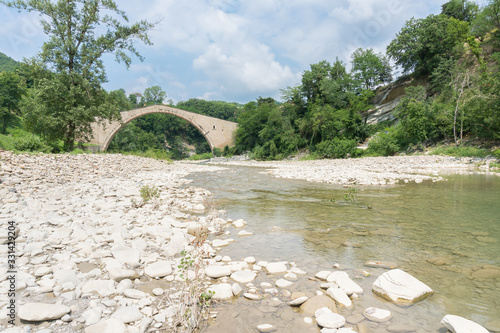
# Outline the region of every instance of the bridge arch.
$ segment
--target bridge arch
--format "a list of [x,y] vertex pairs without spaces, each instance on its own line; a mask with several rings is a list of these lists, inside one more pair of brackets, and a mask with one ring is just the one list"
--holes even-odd
[[179,109],[164,105],[155,105],[142,108],[121,112],[121,121],[106,122],[102,123],[96,122],[92,124],[93,136],[89,143],[99,145],[99,150],[106,151],[114,136],[128,123],[134,119],[148,114],[159,113],[171,114],[187,121],[202,133],[209,144],[212,152],[214,148],[221,148],[234,145],[234,133],[237,128],[237,123],[232,122],[199,114]]

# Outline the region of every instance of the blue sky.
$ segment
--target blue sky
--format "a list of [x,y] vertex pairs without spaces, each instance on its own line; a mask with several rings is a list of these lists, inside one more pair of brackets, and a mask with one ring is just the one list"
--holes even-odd
[[[153,46],[136,45],[146,61],[135,60],[128,71],[124,64],[116,64],[113,56],[106,56],[105,61],[109,82],[104,85],[109,90],[124,88],[127,93],[142,92],[149,86],[158,85],[167,93],[167,99],[172,99],[174,103],[191,98],[232,101],[243,103],[254,100],[260,96],[280,99],[280,89],[299,84],[302,72],[309,69],[309,65],[324,60],[334,62],[336,57],[349,64],[352,52],[357,48],[372,48],[378,52],[384,52],[387,45],[410,17],[422,18],[432,13],[439,13],[441,5],[447,0],[306,0],[145,0],[141,1],[119,0],[117,5],[128,14],[131,23],[142,19],[161,21],[150,35]],[[32,56],[38,52],[45,38],[36,13],[19,13],[0,4],[0,19],[2,26],[0,33],[0,51],[17,60]]]

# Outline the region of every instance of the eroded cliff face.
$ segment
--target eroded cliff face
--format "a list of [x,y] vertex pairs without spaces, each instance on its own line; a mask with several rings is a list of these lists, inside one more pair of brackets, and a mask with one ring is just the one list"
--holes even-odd
[[375,95],[372,100],[373,106],[375,107],[363,113],[362,116],[366,121],[367,124],[374,124],[389,120],[394,120],[394,110],[397,106],[405,93],[405,89],[411,86],[415,86],[422,85],[427,86],[428,84],[425,79],[418,79],[408,78],[390,84],[386,86],[377,88]]

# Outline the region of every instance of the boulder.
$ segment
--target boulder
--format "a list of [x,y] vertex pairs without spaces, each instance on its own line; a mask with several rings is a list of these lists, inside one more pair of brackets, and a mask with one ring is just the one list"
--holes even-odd
[[392,317],[392,313],[388,310],[381,309],[373,307],[369,307],[363,311],[363,316],[368,320],[381,323],[389,321]]
[[214,292],[213,296],[211,296],[215,299],[220,299],[222,300],[232,298],[233,296],[232,286],[230,284],[226,283],[222,283],[222,284],[213,285],[208,288],[208,291]]
[[354,293],[358,294],[362,294],[363,293],[363,289],[351,279],[347,273],[342,271],[337,271],[330,274],[327,278],[327,282],[335,282],[339,287],[341,289],[348,295],[352,295]]
[[336,313],[331,312],[331,310],[327,308],[323,308],[318,310],[315,314],[318,325],[324,328],[333,329],[337,329],[345,325],[346,321],[344,317]]
[[266,265],[266,269],[269,274],[276,274],[285,273],[287,270],[287,268],[285,264],[280,262],[276,263],[269,263]]
[[248,283],[252,281],[256,278],[257,274],[255,272],[251,271],[238,271],[231,274],[231,278],[237,282],[240,283],[244,284]]
[[211,265],[205,268],[205,274],[209,277],[214,278],[218,278],[231,275],[232,271],[230,267],[228,266]]
[[394,269],[383,274],[373,283],[373,292],[378,295],[397,304],[413,304],[426,298],[433,293],[432,289],[420,281],[409,274],[399,269]]
[[326,292],[328,296],[332,297],[335,301],[345,307],[350,307],[352,306],[352,302],[350,298],[347,295],[344,290],[341,289],[336,287],[329,287]]
[[119,308],[112,314],[111,318],[115,318],[119,320],[125,324],[135,322],[141,320],[143,316],[139,309],[135,307],[130,306],[126,306],[124,307]]
[[116,318],[110,318],[112,319],[105,320],[93,325],[86,328],[85,329],[85,333],[104,333],[102,332],[111,333],[127,333],[128,331],[126,325],[118,319]]
[[68,306],[56,304],[38,303],[26,303],[19,308],[18,316],[21,320],[32,321],[41,321],[58,319],[70,312],[70,308]]
[[167,276],[171,274],[172,274],[172,270],[171,263],[168,261],[159,261],[154,263],[150,264],[145,267],[145,274],[151,277],[152,278],[158,278]]
[[116,291],[115,286],[115,281],[111,280],[92,280],[83,284],[82,289],[82,293],[91,293],[95,292],[104,297],[108,296],[112,294]]
[[459,316],[453,315],[447,315],[441,320],[441,324],[442,324],[453,333],[488,333],[488,331],[482,326],[474,322]]

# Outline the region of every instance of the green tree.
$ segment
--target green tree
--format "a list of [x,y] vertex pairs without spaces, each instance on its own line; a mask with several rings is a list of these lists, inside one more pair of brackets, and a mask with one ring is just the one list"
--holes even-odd
[[5,72],[0,74],[0,117],[2,120],[1,134],[6,134],[7,125],[9,121],[14,115],[19,113],[19,108],[22,96],[24,95],[26,90],[25,85],[21,78],[13,72]]
[[[32,72],[34,84],[24,111],[28,113],[29,127],[38,133],[47,135],[52,139],[62,139],[64,143],[64,150],[73,150],[75,139],[82,140],[88,139],[91,134],[90,124],[96,120],[113,119],[119,118],[118,108],[114,104],[114,100],[102,89],[101,84],[107,81],[102,55],[110,53],[115,54],[117,62],[124,62],[127,67],[131,64],[130,54],[140,57],[134,45],[135,40],[139,40],[147,44],[151,44],[146,33],[154,26],[145,20],[128,26],[121,23],[119,19],[129,22],[124,12],[118,9],[116,3],[111,0],[58,0],[53,2],[48,0],[20,0],[12,1],[0,0],[0,3],[22,10],[39,12],[44,18],[41,22],[48,41],[43,44],[42,50],[32,62],[35,68]],[[40,68],[44,67],[54,72],[48,75]]]
[[168,96],[167,95],[159,86],[151,86],[153,87],[145,88],[143,96],[146,104],[151,105],[162,104],[164,99]]
[[420,75],[426,75],[432,73],[442,60],[460,56],[463,52],[463,44],[467,39],[469,31],[469,23],[452,18],[449,18],[443,15],[431,15],[424,19],[410,19],[387,47],[387,53],[391,58],[395,60],[397,65],[401,66],[406,73],[414,72]]
[[371,49],[364,50],[360,48],[355,50],[351,57],[352,59],[352,72],[356,80],[362,83],[364,89],[372,89],[377,85],[383,83],[388,83],[392,81],[392,70],[388,58],[381,54],[377,54]]
[[475,2],[467,0],[452,0],[442,5],[442,10],[441,14],[454,18],[461,21],[472,22],[476,17],[479,11],[479,6]]
[[[472,23],[472,29],[473,33],[477,36],[483,37],[488,34],[492,32],[496,29],[500,29],[500,0],[490,0],[487,5],[483,7],[479,13],[476,18]],[[498,31],[494,32],[497,36],[496,40],[498,40]]]

